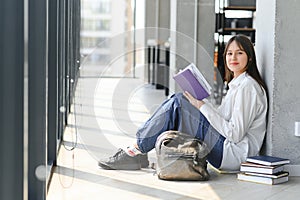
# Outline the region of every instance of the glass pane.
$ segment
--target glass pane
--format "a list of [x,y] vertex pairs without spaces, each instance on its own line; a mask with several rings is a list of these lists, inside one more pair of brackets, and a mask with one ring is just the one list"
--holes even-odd
[[122,77],[127,76],[131,77],[134,76],[134,72],[133,67],[135,63],[134,58],[135,51],[133,50],[135,46],[134,43],[134,12],[135,0],[81,0],[81,54],[83,58],[82,60],[81,73],[82,76],[110,76]]

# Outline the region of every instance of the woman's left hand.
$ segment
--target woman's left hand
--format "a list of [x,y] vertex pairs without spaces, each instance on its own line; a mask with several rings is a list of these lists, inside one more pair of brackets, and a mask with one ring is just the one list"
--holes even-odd
[[198,109],[200,109],[202,105],[206,104],[203,102],[205,101],[199,100],[198,100],[191,95],[191,94],[186,91],[183,93],[183,94],[193,106],[194,106]]

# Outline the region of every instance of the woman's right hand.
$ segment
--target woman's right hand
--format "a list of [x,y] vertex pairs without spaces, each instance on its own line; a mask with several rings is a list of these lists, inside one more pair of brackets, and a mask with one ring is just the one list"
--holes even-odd
[[183,95],[187,98],[190,103],[198,109],[200,109],[202,105],[206,104],[203,102],[205,101],[199,100],[197,99],[192,96],[189,92],[185,91],[184,91]]

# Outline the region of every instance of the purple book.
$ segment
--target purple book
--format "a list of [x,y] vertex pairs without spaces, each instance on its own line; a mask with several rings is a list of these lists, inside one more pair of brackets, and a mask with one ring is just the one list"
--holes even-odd
[[190,64],[190,65],[176,74],[175,74],[173,78],[183,91],[187,91],[188,92],[197,99],[201,100],[211,95],[211,87],[200,72],[195,66],[194,64]]

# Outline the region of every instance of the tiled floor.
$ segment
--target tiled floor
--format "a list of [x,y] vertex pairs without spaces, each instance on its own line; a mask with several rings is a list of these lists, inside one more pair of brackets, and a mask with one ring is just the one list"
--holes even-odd
[[[211,177],[209,181],[203,182],[184,182],[159,180],[152,168],[135,171],[119,171],[98,169],[97,160],[112,154],[119,147],[124,147],[134,141],[134,136],[137,126],[145,120],[165,98],[163,90],[155,90],[154,86],[142,83],[139,79],[126,79],[89,79],[81,80],[77,91],[73,113],[70,117],[69,125],[66,129],[64,137],[65,141],[60,149],[58,159],[49,188],[47,199],[54,200],[135,199],[220,199],[232,200],[239,199],[267,199],[271,200],[284,199],[298,199],[300,195],[300,177],[291,177],[288,183],[272,186],[238,181],[235,174],[219,174],[209,168]],[[149,154],[151,162],[155,162],[155,151]]]

